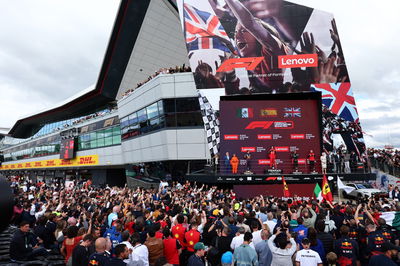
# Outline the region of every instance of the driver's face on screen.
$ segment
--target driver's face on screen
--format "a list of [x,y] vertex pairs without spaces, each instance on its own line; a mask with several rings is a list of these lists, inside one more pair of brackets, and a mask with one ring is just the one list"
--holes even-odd
[[257,51],[259,48],[257,44],[258,42],[254,37],[254,36],[247,31],[240,23],[238,23],[235,30],[235,39],[236,45],[238,48],[241,56],[244,57],[250,57],[257,56]]

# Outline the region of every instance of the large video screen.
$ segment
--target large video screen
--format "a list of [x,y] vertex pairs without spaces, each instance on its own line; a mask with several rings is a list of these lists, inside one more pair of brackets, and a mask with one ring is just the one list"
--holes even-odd
[[[322,93],[323,128],[324,134],[324,149],[328,151],[339,150],[333,146],[333,134],[340,134],[345,143],[340,149],[350,151],[355,151],[360,160],[364,159],[366,150],[355,101],[339,34],[333,14],[287,1],[279,0],[177,0],[184,37],[186,41],[189,61],[197,88],[210,104],[204,112],[204,121],[210,121],[210,114],[219,107],[211,104],[218,102],[220,96],[241,94],[242,95],[264,93],[293,93],[309,91],[318,91]],[[209,145],[211,152],[218,153],[219,136],[215,138],[209,134]]]
[[73,159],[75,156],[75,140],[74,138],[71,138],[67,139],[61,140],[60,151],[60,159]]
[[[317,99],[290,100],[247,100],[243,95],[243,100],[237,99],[233,100],[225,99],[220,102],[221,141],[220,152],[220,170],[222,174],[234,174],[231,163],[234,153],[239,161],[237,174],[242,174],[248,170],[255,174],[262,174],[267,173],[269,169],[281,170],[283,174],[290,174],[294,172],[309,173],[313,171],[320,172],[321,137],[320,124],[320,107]],[[314,169],[311,169],[310,156],[313,152],[314,156]],[[271,159],[271,150],[274,150],[275,157]],[[250,162],[245,158],[250,154]],[[297,160],[297,167],[296,167],[293,160]],[[229,153],[229,161],[226,160]]]

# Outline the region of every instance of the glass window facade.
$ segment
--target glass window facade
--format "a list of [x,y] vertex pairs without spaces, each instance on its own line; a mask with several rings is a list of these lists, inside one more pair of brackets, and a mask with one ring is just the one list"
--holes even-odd
[[97,131],[84,134],[78,136],[78,151],[83,150],[89,149],[98,148],[114,145],[117,145],[121,143],[121,138],[120,125],[109,128],[103,129]]
[[124,140],[165,128],[188,127],[203,127],[203,123],[198,98],[194,97],[188,98],[164,99],[143,108],[121,119],[120,121],[122,138]]
[[[4,151],[4,158],[6,162],[30,158],[52,155],[59,154],[60,152],[60,144],[61,140],[60,135],[54,135],[46,138],[40,139],[33,141],[27,143],[20,146],[9,149]],[[109,146],[121,144],[121,136],[120,125],[116,125],[101,129],[94,132],[90,132],[83,134],[81,134],[77,137],[78,145],[77,151]]]

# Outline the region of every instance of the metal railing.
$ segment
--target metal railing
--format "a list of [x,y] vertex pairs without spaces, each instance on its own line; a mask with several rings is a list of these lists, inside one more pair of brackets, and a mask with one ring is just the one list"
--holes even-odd
[[373,167],[391,175],[398,177],[400,177],[400,167],[388,163],[385,158],[379,158],[369,157],[371,165],[371,167]]

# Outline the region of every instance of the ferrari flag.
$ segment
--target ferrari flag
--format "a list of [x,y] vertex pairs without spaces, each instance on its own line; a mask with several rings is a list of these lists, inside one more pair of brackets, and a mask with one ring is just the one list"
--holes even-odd
[[322,189],[322,197],[327,201],[332,202],[333,200],[333,196],[331,191],[327,180],[326,175],[323,176]]

